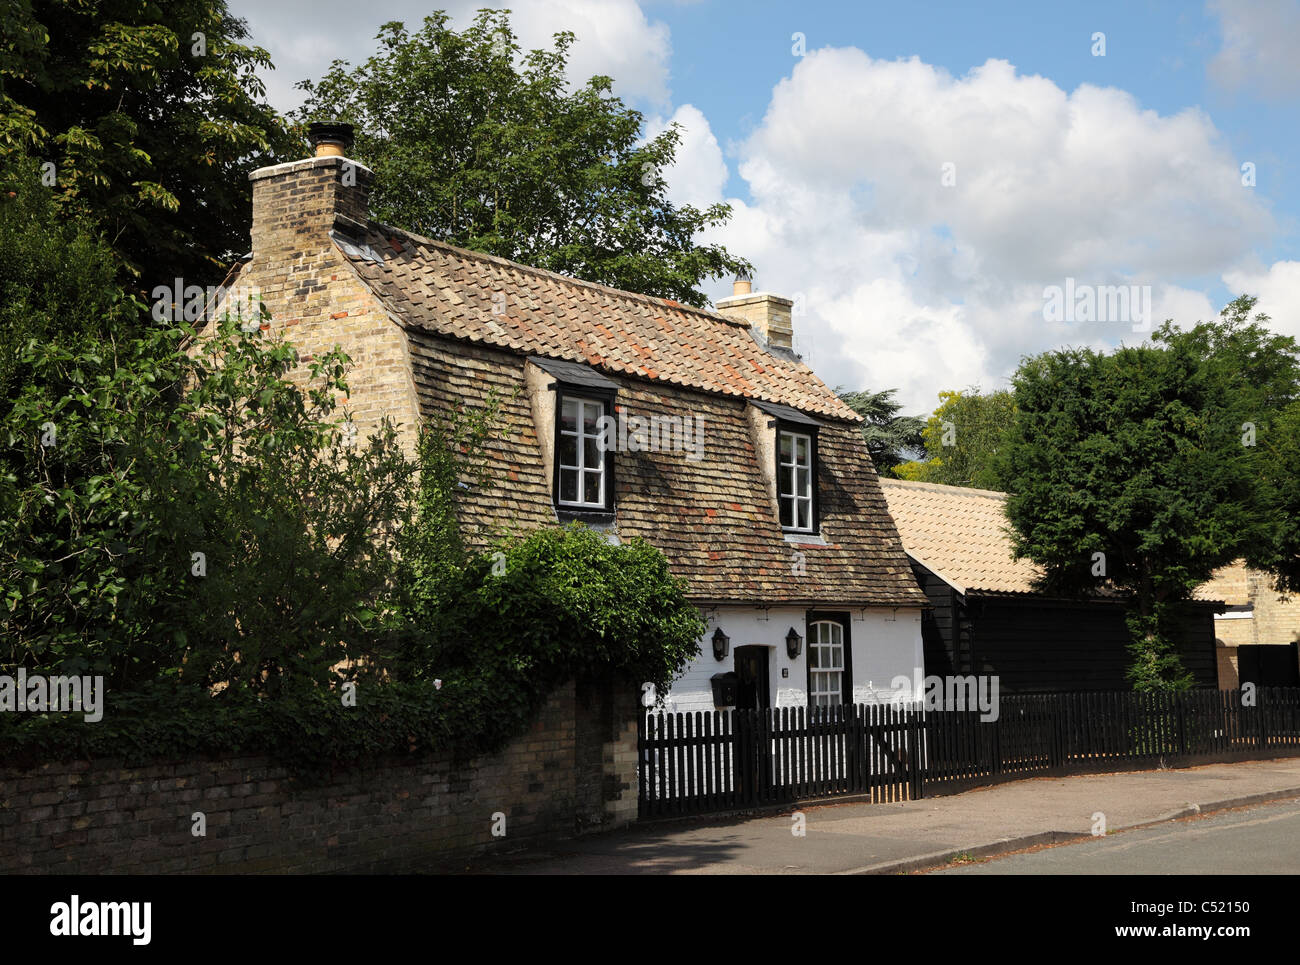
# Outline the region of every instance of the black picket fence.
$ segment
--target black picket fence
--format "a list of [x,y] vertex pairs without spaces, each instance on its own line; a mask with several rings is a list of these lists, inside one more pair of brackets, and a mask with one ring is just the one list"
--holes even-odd
[[639,726],[639,800],[641,817],[694,814],[849,795],[884,801],[907,800],[1025,776],[1203,763],[1300,754],[1300,688],[1264,688],[1245,706],[1241,691],[1190,691],[1182,694],[1096,693],[1085,692],[1011,696],[1000,699],[996,719],[984,720],[978,710],[928,710],[915,705],[850,704],[827,707],[642,714]]

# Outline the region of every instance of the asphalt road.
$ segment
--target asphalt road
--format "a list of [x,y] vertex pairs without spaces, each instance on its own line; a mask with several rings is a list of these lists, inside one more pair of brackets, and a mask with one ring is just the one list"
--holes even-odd
[[1300,874],[1300,800],[1294,799],[1117,833],[1076,844],[1069,844],[937,870],[932,874],[1059,875],[1099,875]]

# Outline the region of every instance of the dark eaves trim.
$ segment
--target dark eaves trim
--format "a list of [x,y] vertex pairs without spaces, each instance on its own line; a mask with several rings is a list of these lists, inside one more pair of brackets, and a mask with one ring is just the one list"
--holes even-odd
[[527,361],[538,367],[561,382],[572,385],[609,391],[618,391],[622,386],[602,375],[592,366],[570,361],[534,355],[527,357]]

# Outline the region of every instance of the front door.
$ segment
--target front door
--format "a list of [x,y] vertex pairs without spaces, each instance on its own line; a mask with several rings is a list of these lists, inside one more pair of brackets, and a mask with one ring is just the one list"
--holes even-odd
[[738,687],[737,708],[742,710],[767,709],[770,705],[768,660],[769,656],[769,648],[761,646],[742,646],[735,649],[735,666]]

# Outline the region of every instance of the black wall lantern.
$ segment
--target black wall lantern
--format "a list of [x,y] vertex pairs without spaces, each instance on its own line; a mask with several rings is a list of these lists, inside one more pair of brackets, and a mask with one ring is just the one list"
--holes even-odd
[[721,661],[728,657],[730,640],[719,626],[715,631],[712,640],[713,652],[716,660]]
[[792,659],[797,659],[801,651],[802,642],[802,638],[792,626],[786,636],[786,643],[788,656]]

